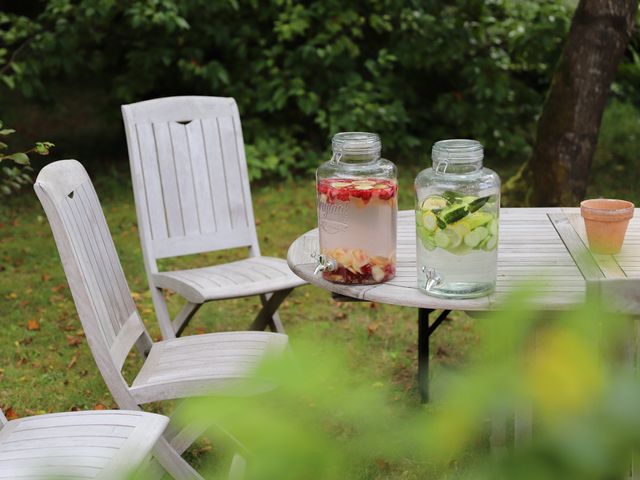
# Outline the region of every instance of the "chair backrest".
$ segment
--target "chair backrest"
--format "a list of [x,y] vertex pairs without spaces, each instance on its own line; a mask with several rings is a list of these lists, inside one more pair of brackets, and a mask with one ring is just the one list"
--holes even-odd
[[237,106],[234,98],[187,96],[156,99],[122,106],[140,234],[146,263],[151,263],[154,271],[156,259],[238,247],[250,247],[252,256],[259,254],[241,125]]
[[[128,353],[137,341],[139,348],[150,349],[151,342],[135,306],[101,207],[93,186],[83,166],[75,160],[63,160],[48,165],[42,169],[37,178],[34,187],[49,220],[66,275],[87,340],[97,364],[108,384],[115,377],[123,380],[120,372]],[[108,385],[114,394],[113,385]],[[119,383],[115,387],[124,387]]]

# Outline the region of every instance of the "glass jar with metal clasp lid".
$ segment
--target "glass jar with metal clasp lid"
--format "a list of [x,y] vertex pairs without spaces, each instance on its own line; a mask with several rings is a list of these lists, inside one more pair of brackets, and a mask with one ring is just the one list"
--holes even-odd
[[472,298],[488,294],[495,289],[497,273],[497,253],[499,228],[500,180],[495,172],[483,166],[484,153],[482,145],[475,140],[454,139],[437,141],[432,150],[432,166],[419,173],[415,181],[418,284],[418,288],[430,295],[447,298]]
[[343,132],[335,135],[332,140],[333,157],[318,168],[316,177],[317,207],[320,249],[316,274],[321,272],[324,279],[339,284],[374,284],[386,281],[394,277],[396,270],[397,191],[397,174],[395,164],[381,157],[382,145],[378,134],[365,132]]

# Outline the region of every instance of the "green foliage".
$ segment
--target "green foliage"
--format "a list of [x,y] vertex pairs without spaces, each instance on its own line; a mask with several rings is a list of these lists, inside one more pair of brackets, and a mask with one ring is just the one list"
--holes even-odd
[[11,28],[18,30],[8,48],[15,51],[21,39],[30,43],[11,61],[0,55],[7,82],[26,95],[43,94],[50,78],[102,78],[115,102],[129,102],[157,96],[179,94],[227,95],[237,98],[243,115],[252,177],[257,178],[265,174],[288,175],[317,164],[318,158],[306,152],[325,151],[331,134],[345,130],[377,131],[382,135],[387,156],[398,161],[429,149],[436,139],[455,136],[476,137],[486,145],[491,160],[525,160],[534,122],[570,20],[571,9],[557,0],[528,1],[500,0],[411,1],[381,0],[366,2],[313,1],[303,4],[282,0],[271,1],[135,0],[126,3],[109,0],[48,0],[38,18],[11,17]]
[[[33,148],[25,152],[5,153],[8,148],[8,144],[0,140],[0,193],[4,195],[9,195],[13,192],[19,190],[22,186],[31,182],[30,172],[32,171],[28,154],[33,153],[40,155],[48,155],[50,150],[55,145],[50,142],[37,142]],[[16,132],[14,129],[3,128],[3,124],[0,120],[0,137],[5,137]]]
[[[268,360],[246,384],[232,386],[233,396],[191,400],[181,417],[185,424],[213,424],[214,442],[228,453],[239,452],[248,460],[247,480],[315,478],[320,480],[365,479],[510,479],[539,480],[563,478],[594,480],[623,477],[628,470],[632,453],[640,446],[640,388],[630,367],[622,366],[618,356],[633,326],[592,303],[575,311],[563,312],[551,321],[529,305],[537,287],[531,285],[512,296],[501,311],[482,321],[482,341],[470,366],[452,376],[442,372],[440,396],[426,410],[399,406],[390,390],[374,379],[364,380],[350,368],[343,346],[298,337],[295,342],[295,356]],[[523,443],[513,450],[504,449],[499,456],[487,449],[487,418],[506,417],[527,408],[534,412],[535,429],[531,443]],[[263,391],[268,385],[279,385],[274,391],[258,396],[244,396],[248,392]],[[218,464],[217,473],[206,478],[227,478],[224,466]],[[601,319],[607,318],[607,329],[602,328]]]
[[633,201],[638,201],[640,193],[640,160],[637,155],[640,150],[640,110],[631,103],[614,99],[606,108],[603,117],[599,134],[598,144],[594,159],[591,175],[591,179],[598,179],[597,183],[592,180],[588,194],[592,197],[602,196],[616,198],[627,198]]

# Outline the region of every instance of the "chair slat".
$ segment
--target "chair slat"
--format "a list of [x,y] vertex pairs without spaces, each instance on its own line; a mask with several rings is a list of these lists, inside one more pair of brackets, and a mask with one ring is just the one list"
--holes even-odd
[[185,236],[192,234],[201,234],[200,229],[198,211],[198,205],[196,199],[196,191],[191,160],[191,155],[187,135],[186,126],[182,124],[174,122],[169,122],[169,128],[172,145],[172,151],[178,187],[181,211]]
[[225,165],[223,158],[223,154],[222,139],[220,133],[218,119],[203,119],[202,121],[206,153],[209,165],[209,179],[214,199],[214,209],[216,221],[217,232],[229,232],[231,229],[231,221],[229,203],[229,193],[227,189]]
[[229,213],[232,228],[241,228],[248,227],[247,212],[247,207],[245,203],[245,186],[243,183],[240,168],[240,161],[238,153],[237,140],[233,121],[233,117],[218,117],[217,121],[221,141],[222,155],[227,193]]
[[187,138],[189,147],[195,191],[199,193],[196,196],[196,201],[197,211],[199,219],[200,231],[203,235],[209,235],[214,233],[217,229],[217,222],[214,210],[214,198],[211,191],[210,174],[210,169],[206,155],[204,133],[202,120],[197,120],[189,123],[186,127]]
[[[164,202],[164,212],[167,222],[169,236],[184,236],[184,226],[177,180],[177,167],[174,160],[173,147],[169,127],[169,123],[153,123],[153,130],[155,138],[160,177]],[[160,207],[155,205],[149,205],[153,209]]]
[[87,254],[87,249],[82,246],[77,244],[82,237],[82,233],[70,207],[66,206],[68,208],[61,208],[60,213],[63,224],[63,228],[67,231],[71,239],[71,248],[78,261],[79,272],[81,279],[87,286],[87,294],[91,300],[90,308],[94,311],[95,316],[100,320],[97,324],[105,338],[107,345],[110,345],[113,340],[116,336],[116,324],[113,320],[112,315],[107,309],[99,283],[96,277],[93,273],[96,269],[92,263],[92,256]]
[[[168,237],[168,229],[165,215],[152,215],[150,209],[160,208],[164,209],[164,199],[162,191],[155,138],[152,124],[139,124],[135,126],[135,145],[132,149],[132,153],[137,159],[137,165],[139,166],[134,173],[134,182],[139,183],[142,188],[141,197],[138,201],[144,203],[145,216],[143,218],[150,223],[150,231],[152,239],[162,239]],[[135,177],[140,177],[137,182]]]

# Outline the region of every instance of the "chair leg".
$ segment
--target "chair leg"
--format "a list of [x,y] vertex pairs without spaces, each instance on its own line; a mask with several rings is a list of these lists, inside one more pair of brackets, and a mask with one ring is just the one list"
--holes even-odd
[[187,302],[180,311],[172,323],[172,327],[176,337],[179,337],[187,326],[192,318],[202,305],[190,302]]
[[163,339],[165,340],[169,339],[176,338],[175,331],[173,327],[167,305],[161,288],[156,288],[152,286],[151,291],[152,300],[155,308],[157,318]]
[[156,444],[153,450],[154,456],[163,468],[176,480],[204,480],[204,478],[184,460],[181,456],[170,444],[164,437],[161,437]]
[[198,424],[192,424],[185,427],[170,440],[171,446],[181,455],[200,437],[208,430],[209,426],[200,421]]
[[268,326],[270,326],[271,330],[280,333],[284,333],[284,329],[276,312],[280,305],[293,289],[285,289],[273,293],[260,296],[263,307],[252,323],[249,329],[252,330],[263,330]]

